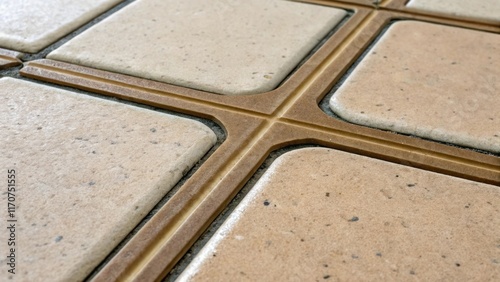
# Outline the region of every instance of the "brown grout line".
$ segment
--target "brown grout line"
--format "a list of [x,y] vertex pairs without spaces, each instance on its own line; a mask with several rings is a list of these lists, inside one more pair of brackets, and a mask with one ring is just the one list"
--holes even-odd
[[339,0],[295,0],[300,2],[324,5],[337,5],[341,4],[348,5],[355,7],[371,8],[373,10],[392,12],[399,13],[403,15],[428,17],[427,18],[432,21],[445,21],[451,24],[468,24],[475,25],[477,29],[486,30],[496,32],[500,32],[500,21],[498,22],[477,19],[475,18],[463,17],[442,13],[422,11],[415,9],[408,9],[405,5],[408,0],[384,0],[376,6],[358,2],[350,2]]
[[345,4],[357,7],[364,7],[366,8],[370,7],[376,10],[392,12],[396,12],[404,14],[427,17],[439,21],[452,21],[458,23],[464,23],[476,25],[478,29],[484,29],[496,32],[500,32],[500,20],[496,22],[495,21],[483,20],[477,18],[457,16],[450,14],[426,11],[422,11],[406,7],[406,3],[410,0],[384,0],[377,5],[371,5],[359,2],[351,2],[339,0],[297,0],[297,1],[309,3],[325,5],[340,4]]
[[406,5],[410,0],[385,0],[381,4],[380,8],[385,10],[394,11],[421,16],[427,16],[441,20],[452,20],[474,24],[479,24],[485,27],[494,28],[492,31],[500,32],[500,20],[498,21],[482,20],[478,18],[474,18],[468,17],[458,16],[451,14],[441,13],[408,8]]
[[297,127],[311,129],[355,141],[361,141],[365,143],[378,146],[382,148],[393,149],[403,152],[409,152],[423,157],[436,159],[444,162],[457,164],[463,166],[467,166],[475,169],[488,171],[489,174],[497,174],[499,179],[490,179],[481,181],[489,184],[500,185],[500,160],[496,159],[497,164],[487,163],[459,156],[429,150],[417,147],[417,146],[395,142],[391,140],[386,140],[356,133],[318,125],[316,125],[291,119],[283,118],[281,122],[292,125]]
[[344,40],[341,44],[334,49],[311,73],[292,93],[279,107],[273,112],[273,116],[278,118],[283,116],[308,89],[325,73],[329,66],[333,64],[337,59],[346,49],[350,47],[351,43],[362,33],[367,25],[374,19],[377,12],[371,11],[358,25]]
[[[263,118],[267,116],[267,115],[254,111],[237,108],[231,105],[215,103],[211,101],[188,96],[180,95],[173,92],[168,92],[159,90],[136,85],[120,81],[112,80],[85,73],[77,72],[68,69],[58,68],[44,63],[51,60],[43,60],[41,61],[34,61],[26,63],[24,68],[20,70],[22,75],[30,78],[47,80],[47,76],[41,75],[40,72],[45,71],[51,72],[63,76],[75,77],[77,79],[87,79],[90,83],[95,82],[103,84],[112,85],[116,87],[132,89],[137,91],[146,92],[157,95],[166,96],[171,96],[189,103],[204,105],[231,112],[236,112]],[[65,83],[60,83],[63,81],[48,81],[73,87],[77,87],[80,85],[68,83],[69,79],[65,78]],[[35,68],[36,70],[30,69]]]
[[21,57],[22,53],[5,49],[0,48],[0,70],[3,69],[15,66],[22,64],[22,62],[19,58]]

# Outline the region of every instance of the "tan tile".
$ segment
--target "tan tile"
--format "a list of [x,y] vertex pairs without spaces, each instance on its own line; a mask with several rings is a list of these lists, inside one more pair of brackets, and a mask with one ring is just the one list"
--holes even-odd
[[217,281],[322,281],[328,279],[335,281],[402,281],[411,280],[434,281],[441,280],[450,281],[463,280],[494,281],[500,279],[500,192],[498,187],[478,183],[325,148],[306,148],[287,153],[276,160],[180,277],[179,281],[192,280]]
[[3,15],[0,18],[0,47],[8,48],[20,51],[34,53],[39,51],[47,46],[98,15],[121,1],[119,0],[91,0],[83,1],[61,0],[46,0],[42,1],[34,0],[21,1],[13,0],[4,0],[0,2],[0,13]]
[[500,152],[500,100],[498,96],[500,89],[500,67],[500,35],[491,33],[413,21],[402,21],[394,24],[390,27],[335,93],[330,101],[330,106],[334,112],[343,118],[354,123],[415,135],[427,138],[496,152]]
[[[152,208],[208,150],[216,140],[215,134],[206,126],[198,122],[161,113],[10,78],[1,78],[0,83],[0,108],[2,144],[0,148],[0,161],[5,171],[10,168],[16,169],[17,188],[16,192],[17,240],[18,271],[16,281],[70,281],[82,280],[138,223]],[[1,244],[0,253],[6,254],[7,244]],[[7,206],[6,194],[2,194],[2,206]],[[0,232],[1,240],[6,242],[6,232]],[[0,219],[5,222],[7,213],[3,212]],[[0,260],[5,269],[6,257]]]
[[207,91],[231,95],[258,93],[274,89],[294,68],[299,62],[346,14],[344,10],[308,4],[283,1],[253,0],[254,1],[228,0],[207,1],[201,0],[178,1],[174,0],[144,0],[133,3],[49,54],[48,58],[136,76]]
[[479,0],[475,1],[465,0],[446,0],[442,1],[428,0],[410,0],[406,6],[412,9],[417,10],[449,14],[451,15],[479,19],[496,21],[500,22],[500,1],[496,0]]

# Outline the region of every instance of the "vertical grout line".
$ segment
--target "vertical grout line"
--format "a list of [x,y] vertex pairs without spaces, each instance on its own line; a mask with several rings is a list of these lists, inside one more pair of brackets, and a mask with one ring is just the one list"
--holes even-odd
[[343,40],[341,44],[334,49],[318,66],[304,81],[302,84],[297,87],[273,113],[272,116],[273,121],[279,120],[295,103],[302,95],[305,92],[319,79],[319,77],[323,75],[326,70],[340,55],[343,51],[349,47],[352,41],[356,39],[359,34],[360,34],[376,15],[377,11],[371,11],[358,25],[358,27],[353,31]]

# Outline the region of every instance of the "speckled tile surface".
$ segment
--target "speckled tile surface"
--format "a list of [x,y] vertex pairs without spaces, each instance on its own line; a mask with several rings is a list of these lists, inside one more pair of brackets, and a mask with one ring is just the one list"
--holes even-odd
[[500,153],[500,101],[499,97],[500,89],[500,48],[500,35],[491,33],[414,21],[400,21],[391,26],[331,98],[330,107],[336,114],[350,122],[419,136],[427,138]]
[[19,51],[34,53],[39,51],[56,40],[66,35],[70,32],[121,1],[122,0],[91,0],[85,1],[63,0],[46,0],[42,1],[32,0],[16,1],[18,0],[1,0],[0,5],[0,46]]
[[[81,281],[131,230],[177,182],[187,170],[202,157],[215,142],[215,134],[207,127],[199,122],[114,102],[108,101],[11,78],[1,78],[0,83],[0,109],[2,145],[0,149],[0,163],[5,167],[16,169],[18,226],[17,233],[17,263],[19,272],[15,276],[16,281]],[[7,207],[6,193],[2,193],[2,206]],[[7,255],[7,244],[2,244],[0,252]],[[7,232],[0,232],[1,240],[6,241]],[[2,212],[1,219],[5,222],[6,212]],[[1,261],[5,266],[6,260],[4,256]]]
[[479,0],[475,1],[465,0],[446,0],[442,1],[428,0],[410,0],[406,6],[417,11],[417,10],[441,13],[478,19],[489,20],[500,22],[500,1],[496,0]]
[[229,280],[252,281],[322,281],[328,279],[334,281],[405,281],[410,280],[433,281],[452,281],[463,280],[494,281],[500,279],[500,242],[498,236],[500,229],[500,191],[498,187],[472,182],[325,148],[306,148],[287,153],[276,160],[185,271],[178,281],[222,281]]
[[222,94],[235,95],[265,92],[274,89],[330,30],[341,21],[346,14],[344,10],[316,5],[283,1],[253,0],[254,1],[222,0],[213,1],[195,0],[182,1],[168,0],[143,0],[131,4],[125,8],[49,54],[48,58],[141,77],[183,86]]

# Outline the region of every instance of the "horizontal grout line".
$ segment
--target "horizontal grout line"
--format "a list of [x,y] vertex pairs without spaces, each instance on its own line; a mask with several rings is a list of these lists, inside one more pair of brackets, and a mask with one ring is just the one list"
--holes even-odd
[[499,29],[495,32],[500,32],[500,23],[491,22],[487,21],[483,21],[469,17],[465,17],[453,16],[452,14],[448,15],[444,13],[433,12],[419,11],[415,9],[409,9],[403,4],[403,8],[397,8],[382,6],[391,0],[386,0],[376,6],[374,5],[352,2],[348,2],[333,0],[293,0],[298,2],[305,3],[324,5],[345,9],[353,7],[360,8],[369,9],[373,11],[383,11],[392,13],[396,13],[413,16],[424,17],[430,20],[434,20],[441,23],[443,21],[466,24],[474,24],[488,29],[495,28]]
[[14,57],[9,56],[0,54],[0,58],[2,58],[6,60],[10,60],[9,61],[21,63],[22,62],[18,59]]
[[[79,78],[84,78],[90,81],[94,81],[106,84],[130,89],[143,92],[154,95],[159,95],[176,99],[195,104],[207,106],[234,113],[238,113],[265,119],[269,117],[269,115],[255,111],[245,109],[227,105],[198,98],[189,97],[171,92],[154,89],[118,81],[80,72],[70,70],[47,65],[45,64],[41,64],[35,61],[31,61],[26,66],[26,68],[30,67],[34,67],[53,72]],[[35,77],[47,82],[47,76],[37,75],[31,72],[23,71],[24,67],[21,71],[22,74],[28,77]],[[56,84],[61,84],[65,82],[62,80],[57,80]],[[80,84],[72,87],[79,88]],[[94,91],[102,89],[95,88],[94,87]],[[216,96],[220,94],[212,94]]]
[[366,136],[350,132],[313,124],[306,122],[299,121],[286,118],[279,119],[284,123],[302,128],[313,129],[321,132],[338,136],[371,144],[388,148],[397,149],[401,151],[407,151],[427,157],[429,157],[455,163],[461,165],[465,165],[500,174],[500,165],[493,165],[455,156],[424,149],[409,145],[402,144],[392,141],[384,140],[373,137]]

